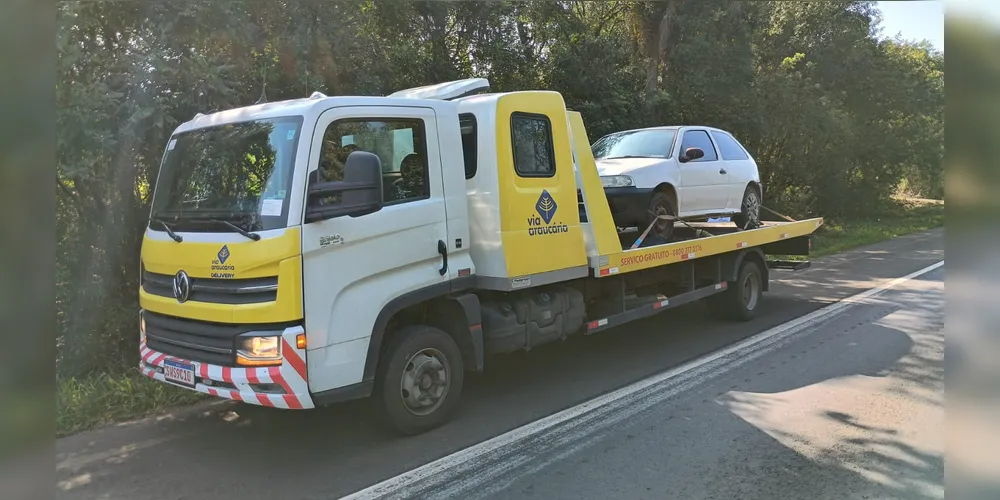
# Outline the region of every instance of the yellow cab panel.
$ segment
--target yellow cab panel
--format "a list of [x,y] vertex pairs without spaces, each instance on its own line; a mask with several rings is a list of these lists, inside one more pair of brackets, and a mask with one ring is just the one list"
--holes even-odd
[[[215,322],[244,324],[292,321],[303,318],[302,295],[302,277],[300,227],[282,229],[279,235],[241,242],[203,242],[144,239],[141,254],[144,281],[151,280],[140,288],[140,306],[145,310],[182,318]],[[166,287],[179,271],[184,271],[196,285],[200,279],[209,279],[212,283],[235,286],[241,283],[276,282],[277,289],[273,300],[247,303],[200,301],[193,294],[191,300],[180,303]]]
[[498,99],[496,114],[501,237],[509,276],[513,277],[560,271],[587,265],[585,244],[579,218],[576,183],[564,101],[559,93],[544,91],[506,93]]

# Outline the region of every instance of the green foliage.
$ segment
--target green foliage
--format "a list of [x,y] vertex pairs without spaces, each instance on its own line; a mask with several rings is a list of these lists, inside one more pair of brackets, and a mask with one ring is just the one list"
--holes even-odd
[[944,225],[945,211],[944,204],[936,201],[924,201],[908,199],[900,201],[896,204],[882,210],[876,215],[838,219],[825,220],[824,225],[814,234],[810,257],[815,258],[835,254],[858,247],[883,241],[905,235],[941,227]]
[[171,130],[194,114],[254,103],[265,89],[268,100],[302,97],[317,89],[329,95],[383,95],[402,88],[473,76],[487,77],[496,91],[543,88],[562,92],[569,106],[583,114],[592,141],[612,131],[659,124],[696,123],[728,128],[744,141],[761,165],[767,205],[791,215],[855,216],[885,207],[903,183],[912,194],[940,198],[943,190],[943,55],[921,46],[873,37],[878,20],[872,2],[735,2],[716,0],[649,2],[419,2],[375,0],[259,2],[224,0],[166,0],[159,2],[59,2],[57,38],[57,295],[60,378],[129,370],[137,364],[138,255],[158,165]]
[[56,436],[68,435],[103,424],[137,418],[174,406],[193,403],[206,397],[200,393],[153,381],[136,372],[117,375],[102,374],[80,379],[71,377],[61,379],[57,387],[56,398]]

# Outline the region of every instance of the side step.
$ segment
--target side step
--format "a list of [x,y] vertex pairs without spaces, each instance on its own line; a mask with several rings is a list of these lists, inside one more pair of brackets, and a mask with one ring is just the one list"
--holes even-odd
[[770,260],[766,262],[769,269],[781,269],[797,271],[811,267],[811,261],[799,261],[777,260]]
[[663,296],[656,297],[655,301],[627,311],[585,323],[585,334],[587,335],[618,326],[629,322],[656,314],[662,311],[690,303],[727,290],[727,282],[722,282],[696,289],[670,298]]

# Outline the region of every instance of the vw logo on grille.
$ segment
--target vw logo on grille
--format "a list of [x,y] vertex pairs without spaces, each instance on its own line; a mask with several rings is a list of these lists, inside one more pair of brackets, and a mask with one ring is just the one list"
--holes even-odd
[[191,288],[190,279],[186,272],[180,269],[173,278],[173,294],[179,303],[182,303],[188,300]]

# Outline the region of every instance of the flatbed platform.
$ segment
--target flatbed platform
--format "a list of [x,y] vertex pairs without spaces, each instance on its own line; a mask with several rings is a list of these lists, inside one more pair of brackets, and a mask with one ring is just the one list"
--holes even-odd
[[683,239],[661,244],[650,244],[649,240],[644,245],[634,249],[628,249],[639,236],[639,232],[631,233],[623,233],[620,237],[623,249],[622,251],[590,258],[589,264],[594,277],[603,277],[626,273],[708,256],[721,254],[745,248],[761,246],[810,235],[823,224],[822,217],[793,222],[764,222],[762,227],[750,230],[740,230],[730,223],[711,223],[689,224],[694,228],[713,234],[712,236],[696,237],[692,228],[677,226],[676,233]]

